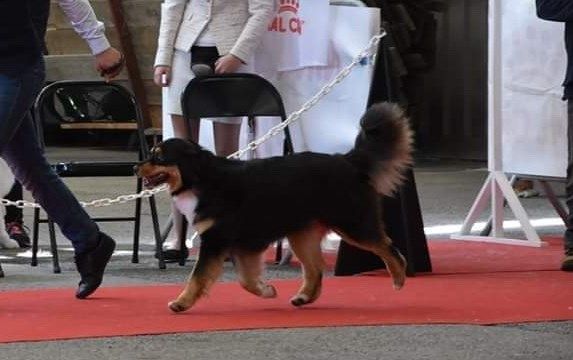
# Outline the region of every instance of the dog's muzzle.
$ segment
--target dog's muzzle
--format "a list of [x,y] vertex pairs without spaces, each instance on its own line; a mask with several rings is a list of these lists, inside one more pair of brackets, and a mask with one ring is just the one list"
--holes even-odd
[[149,165],[149,161],[144,161],[134,166],[134,174],[143,179],[143,186],[147,188],[152,188],[160,185],[166,182],[169,176],[166,172],[152,172],[146,171],[146,167],[143,165]]

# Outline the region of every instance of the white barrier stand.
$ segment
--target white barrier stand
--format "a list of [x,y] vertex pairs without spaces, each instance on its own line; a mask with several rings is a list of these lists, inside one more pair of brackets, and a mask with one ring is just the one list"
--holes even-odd
[[[489,38],[490,46],[488,66],[488,164],[489,174],[470,210],[462,226],[460,233],[452,235],[451,239],[470,241],[488,242],[513,245],[540,247],[545,244],[539,237],[532,225],[523,206],[514,191],[506,175],[502,170],[502,118],[501,114],[502,108],[502,40],[500,35],[502,30],[501,2],[493,0],[489,5]],[[504,198],[520,224],[525,236],[526,240],[505,238],[503,226],[504,214]],[[472,235],[471,230],[480,215],[489,204],[491,208],[492,224],[492,230],[489,236]]]

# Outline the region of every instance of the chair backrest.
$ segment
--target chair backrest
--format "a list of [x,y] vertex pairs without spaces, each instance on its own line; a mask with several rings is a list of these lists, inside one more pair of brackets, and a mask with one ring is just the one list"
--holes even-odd
[[232,74],[201,76],[191,80],[182,95],[181,101],[184,118],[191,119],[217,117],[231,117],[246,116],[250,117],[265,116],[280,116],[282,120],[286,119],[285,109],[281,96],[275,87],[265,79],[255,74],[234,73]]
[[95,130],[132,129],[136,131],[138,136],[138,145],[140,156],[146,156],[148,152],[148,146],[145,139],[145,127],[141,111],[134,96],[125,88],[115,83],[109,83],[102,81],[57,81],[46,86],[37,97],[34,106],[34,115],[39,131],[39,138],[43,139],[42,126],[48,121],[56,122],[63,129]]

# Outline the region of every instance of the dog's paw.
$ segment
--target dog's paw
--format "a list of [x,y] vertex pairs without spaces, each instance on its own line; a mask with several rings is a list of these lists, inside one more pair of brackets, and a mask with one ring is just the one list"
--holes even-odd
[[278,293],[277,292],[276,288],[272,285],[266,284],[263,287],[262,285],[261,293],[261,297],[264,298],[276,298]]
[[392,277],[393,285],[394,290],[401,290],[404,285],[406,281],[406,277],[405,273],[401,273],[403,274],[397,275]]
[[406,277],[394,280],[393,285],[394,290],[398,290],[402,289],[405,283],[405,278]]
[[308,295],[302,294],[298,294],[296,295],[290,299],[291,304],[294,306],[299,307],[306,304],[311,303],[311,301]]
[[172,301],[168,303],[168,306],[170,310],[176,313],[182,312],[188,309],[187,308],[187,307],[177,301]]

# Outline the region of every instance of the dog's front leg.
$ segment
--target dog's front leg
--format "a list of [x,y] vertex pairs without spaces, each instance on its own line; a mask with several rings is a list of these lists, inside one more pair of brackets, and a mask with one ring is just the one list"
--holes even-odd
[[[208,230],[203,232],[197,261],[188,279],[184,289],[177,299],[169,303],[169,308],[175,312],[181,312],[186,310],[193,306],[199,298],[207,294],[209,289],[222,273],[224,261],[228,254],[228,249],[224,246],[225,242],[217,239],[216,231]],[[198,231],[202,230],[202,224],[197,224]]]
[[325,228],[315,224],[302,231],[288,235],[288,240],[293,252],[301,262],[303,271],[303,283],[297,294],[291,298],[291,304],[295,306],[300,306],[312,303],[317,300],[321,292],[324,263],[320,246],[322,238],[327,234]]

